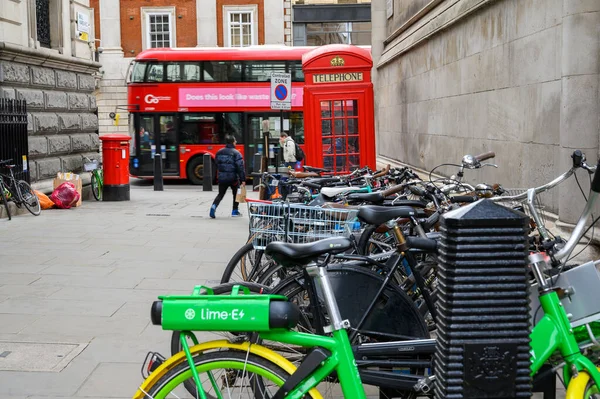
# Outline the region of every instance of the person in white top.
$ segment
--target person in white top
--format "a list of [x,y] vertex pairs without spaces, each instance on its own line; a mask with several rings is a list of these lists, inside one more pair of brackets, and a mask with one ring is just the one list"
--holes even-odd
[[294,140],[284,131],[280,135],[280,145],[283,150],[283,157],[285,165],[290,168],[294,169],[297,161],[296,156],[296,148]]

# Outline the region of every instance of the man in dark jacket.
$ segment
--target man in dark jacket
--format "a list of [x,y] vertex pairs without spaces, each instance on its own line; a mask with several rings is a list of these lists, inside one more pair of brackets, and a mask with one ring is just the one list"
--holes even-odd
[[236,141],[232,135],[226,135],[226,147],[218,151],[215,157],[217,168],[217,179],[219,192],[212,205],[210,211],[210,217],[215,219],[215,213],[216,209],[226,193],[228,188],[231,188],[233,195],[233,204],[232,217],[237,217],[242,216],[238,209],[238,202],[236,202],[236,197],[239,185],[245,186],[245,168],[243,158],[240,152],[235,149]]

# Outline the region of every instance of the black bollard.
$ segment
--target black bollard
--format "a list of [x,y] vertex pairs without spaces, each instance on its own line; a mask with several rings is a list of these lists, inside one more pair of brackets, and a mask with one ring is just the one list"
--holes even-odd
[[[253,155],[253,173],[260,173],[262,172],[261,168],[262,160],[262,155],[259,153],[257,153]],[[260,177],[253,176],[253,188],[256,189],[260,183]]]
[[162,161],[160,153],[156,153],[154,157],[154,191],[163,191],[164,187],[163,186]]
[[437,345],[434,359],[436,399],[510,399],[531,397],[530,357],[530,342],[529,337],[530,315],[527,266],[529,218],[522,213],[485,200],[448,213],[441,218],[442,237],[438,247],[438,315]]
[[212,158],[210,154],[204,154],[203,157],[203,191],[212,191]]

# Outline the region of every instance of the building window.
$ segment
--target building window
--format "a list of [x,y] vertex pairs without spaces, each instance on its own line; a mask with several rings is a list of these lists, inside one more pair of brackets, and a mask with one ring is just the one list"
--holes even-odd
[[175,38],[176,36],[174,19],[175,9],[174,7],[168,7],[166,8],[142,8],[143,22],[142,31],[143,29],[143,45],[144,49],[153,48],[162,48],[175,47]]
[[306,45],[311,46],[319,46],[329,44],[342,44],[367,45],[371,45],[371,22],[342,22],[340,23],[310,23],[306,24]]
[[225,33],[226,47],[246,47],[256,45],[258,40],[257,24],[257,6],[251,7],[244,7],[224,6],[224,29]]
[[50,16],[50,7],[49,0],[36,0],[36,16],[37,38],[40,43],[42,47],[50,48],[51,46]]

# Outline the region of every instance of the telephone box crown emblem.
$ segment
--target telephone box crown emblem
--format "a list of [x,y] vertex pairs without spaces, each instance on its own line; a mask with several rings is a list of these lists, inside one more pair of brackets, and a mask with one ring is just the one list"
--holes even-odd
[[330,62],[331,66],[344,66],[345,62],[344,59],[339,56],[336,56],[330,60],[332,61]]

